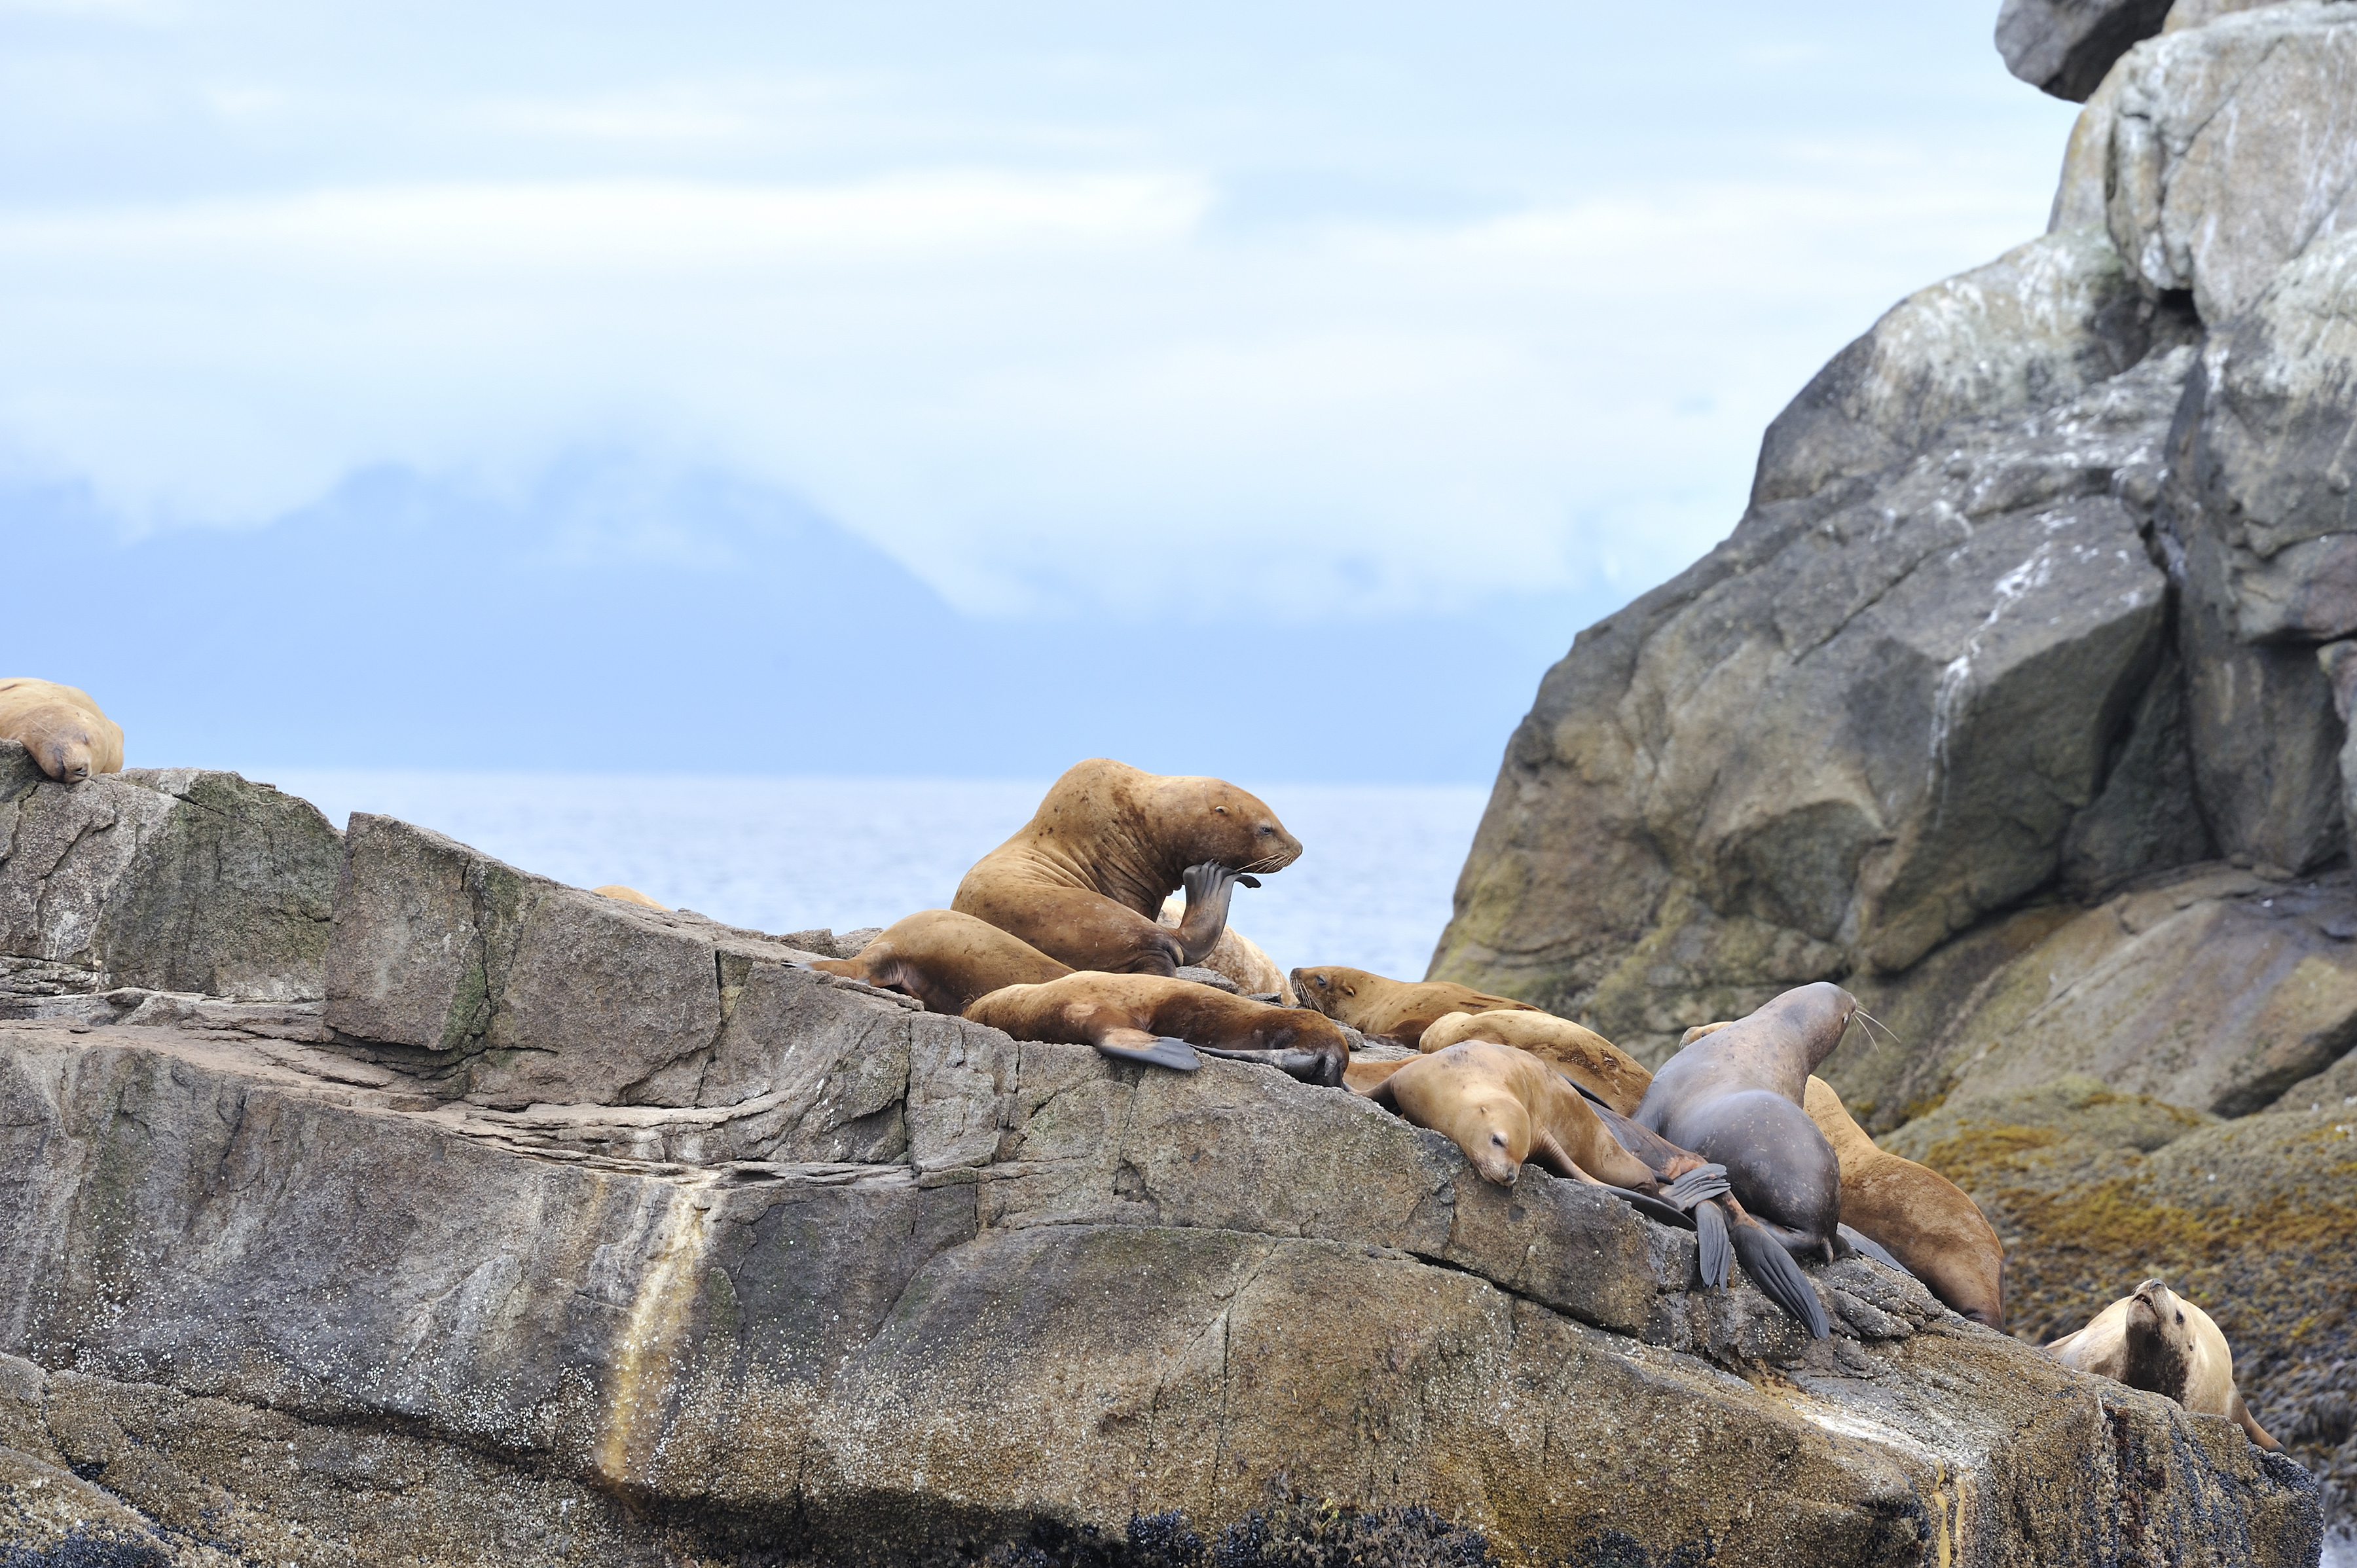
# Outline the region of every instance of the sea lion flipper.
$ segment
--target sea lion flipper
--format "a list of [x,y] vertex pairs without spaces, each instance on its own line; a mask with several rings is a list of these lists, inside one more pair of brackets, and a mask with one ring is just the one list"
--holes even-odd
[[1732,1254],[1726,1219],[1717,1203],[1706,1201],[1695,1205],[1690,1214],[1698,1237],[1698,1262],[1703,1286],[1710,1290],[1725,1289],[1731,1273]]
[[1747,1274],[1778,1305],[1805,1326],[1813,1338],[1823,1339],[1830,1336],[1829,1323],[1812,1285],[1784,1245],[1762,1222],[1746,1216],[1729,1229],[1729,1240]]
[[1200,1053],[1222,1058],[1245,1061],[1269,1066],[1300,1081],[1322,1087],[1331,1087],[1340,1082],[1340,1069],[1329,1071],[1330,1058],[1323,1053],[1298,1048],[1242,1049],[1205,1047],[1196,1047]]
[[1836,1230],[1837,1237],[1851,1247],[1856,1252],[1903,1273],[1912,1274],[1910,1271],[1891,1253],[1878,1242],[1846,1224],[1838,1224]]
[[1180,1071],[1191,1072],[1199,1069],[1200,1063],[1197,1051],[1185,1041],[1169,1037],[1160,1037],[1150,1046],[1140,1047],[1119,1046],[1100,1042],[1092,1046],[1099,1053],[1115,1058],[1139,1062]]
[[1684,1173],[1663,1187],[1660,1197],[1681,1209],[1690,1209],[1702,1201],[1722,1196],[1731,1189],[1725,1166],[1714,1164],[1698,1166]]
[[1598,1183],[1606,1190],[1639,1212],[1659,1223],[1681,1229],[1691,1228],[1695,1222],[1692,1216],[1654,1196],[1631,1189]]

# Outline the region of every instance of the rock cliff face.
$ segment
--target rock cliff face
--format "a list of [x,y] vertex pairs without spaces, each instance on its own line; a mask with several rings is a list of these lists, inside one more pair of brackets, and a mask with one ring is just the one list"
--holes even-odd
[[[9,929],[14,993],[0,1008],[0,1537],[24,1563],[1195,1563],[1383,1562],[2300,1564],[2320,1525],[2313,1482],[2226,1424],[2061,1369],[1863,1260],[1813,1272],[1836,1336],[1816,1344],[1749,1287],[1695,1294],[1693,1238],[1532,1168],[1511,1193],[1478,1179],[1452,1144],[1350,1096],[1223,1061],[1178,1076],[1005,1036],[802,966],[831,934],[780,940],[565,888],[406,823],[359,815],[340,836],[305,806],[230,775],[167,773],[52,785],[0,743],[0,888],[39,918]],[[232,979],[211,993],[161,984],[194,974]]]
[[[2357,1114],[2357,905],[2346,863],[2357,803],[2357,5],[2341,3],[2149,7],[2007,0],[1998,38],[2018,73],[2088,103],[2070,143],[2050,234],[1903,302],[1826,366],[1767,432],[1750,505],[1727,541],[1685,573],[1578,637],[1512,738],[1430,973],[1541,1003],[1657,1059],[1687,1025],[1735,1015],[1795,983],[1840,979],[1897,1030],[1898,1043],[1854,1038],[1825,1070],[1874,1129],[1922,1143],[1991,1208],[2041,1304],[2021,1330],[2059,1331],[2168,1263],[2195,1282],[2243,1356],[2254,1409],[2288,1428],[2341,1510],[2357,1504],[2357,1359],[2343,1313],[2298,1308],[2277,1263],[2204,1262],[2184,1237],[2231,1229],[2217,1204],[2162,1204],[2194,1218],[2140,1252],[2135,1226],[2103,1231],[2083,1192],[2029,1182],[1980,1134],[1933,1137],[1930,1112],[2045,1139],[2017,1102],[2075,1074],[2184,1113],[2212,1168],[2265,1169],[2308,1272],[2345,1300],[2353,1285],[2341,1123]],[[2158,1145],[2106,1155],[2104,1180],[2151,1185]],[[2262,1259],[2266,1230],[2234,1232]]]

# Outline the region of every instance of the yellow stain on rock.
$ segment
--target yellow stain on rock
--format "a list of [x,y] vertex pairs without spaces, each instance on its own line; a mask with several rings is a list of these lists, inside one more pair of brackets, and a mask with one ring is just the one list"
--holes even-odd
[[680,1369],[679,1362],[701,1283],[702,1266],[710,1238],[710,1214],[706,1208],[683,1196],[671,1200],[609,1364],[605,1418],[596,1454],[597,1471],[610,1483],[646,1484],[663,1434],[665,1412]]

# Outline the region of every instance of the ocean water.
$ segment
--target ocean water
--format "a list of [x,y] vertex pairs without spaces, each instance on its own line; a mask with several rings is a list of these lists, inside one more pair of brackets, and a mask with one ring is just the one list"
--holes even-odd
[[[883,926],[920,908],[946,907],[966,868],[1028,821],[1049,780],[933,780],[482,773],[259,768],[253,774],[317,804],[339,828],[354,810],[392,815],[446,833],[519,867],[580,886],[624,883],[670,905],[767,932]],[[1449,913],[1454,885],[1489,791],[1480,786],[1252,786],[1306,846],[1297,865],[1234,895],[1230,919],[1284,967],[1341,962],[1404,978],[1421,978]]]

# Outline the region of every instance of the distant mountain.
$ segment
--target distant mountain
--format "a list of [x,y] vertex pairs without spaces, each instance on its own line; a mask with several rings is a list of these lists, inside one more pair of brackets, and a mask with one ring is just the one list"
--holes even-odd
[[[253,531],[177,528],[127,541],[82,487],[20,485],[0,491],[0,527],[17,583],[4,670],[86,685],[126,727],[133,763],[937,776],[1041,776],[1085,754],[1113,754],[1151,768],[1292,779],[1476,780],[1490,775],[1536,673],[1604,604],[1492,605],[1472,613],[1372,623],[1211,613],[1199,621],[1142,619],[1078,606],[1069,617],[998,622],[963,617],[897,562],[787,495],[711,472],[659,470],[625,456],[578,453],[514,491],[382,467],[353,474],[321,500]],[[1179,552],[1171,569],[1200,579],[1204,604],[1222,600],[1220,561]],[[42,580],[79,585],[60,596],[24,591]]]

